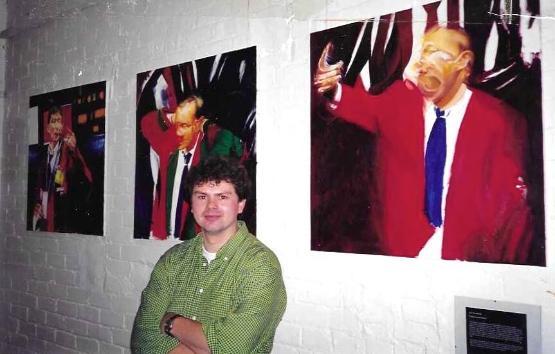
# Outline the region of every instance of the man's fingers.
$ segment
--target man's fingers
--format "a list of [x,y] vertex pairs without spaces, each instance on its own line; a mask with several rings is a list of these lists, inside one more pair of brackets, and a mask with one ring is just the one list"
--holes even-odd
[[333,43],[329,42],[328,43],[322,52],[322,53],[319,59],[318,65],[318,69],[321,70],[326,70],[326,69],[329,65],[326,60],[332,48],[332,44]]
[[319,59],[318,66],[314,78],[313,83],[315,87],[319,93],[323,93],[335,89],[340,81],[342,77],[342,72],[344,64],[343,61],[338,61],[337,63],[331,64],[328,63],[329,57],[333,49],[333,44],[330,42],[328,42],[323,51]]
[[340,60],[338,62],[328,66],[328,69],[331,70],[335,70],[342,71],[344,63]]
[[42,207],[38,202],[35,206],[34,211],[34,215],[39,217],[43,217],[42,208]]
[[336,77],[341,77],[341,71],[339,70],[334,70],[327,72],[317,73],[314,78],[314,82],[317,83],[321,81],[325,80],[329,78]]
[[327,70],[318,70],[315,75],[314,78],[314,84],[317,84],[316,85],[321,81],[334,77],[339,77],[339,79],[341,79],[343,67],[343,62],[341,61],[337,63],[330,66],[329,66]]
[[320,93],[324,93],[333,89],[337,86],[335,85],[323,85],[318,88],[318,92]]
[[341,78],[341,75],[339,75],[320,81],[316,86],[318,92],[322,93],[336,88]]
[[316,77],[314,81],[314,85],[318,88],[322,87],[323,86],[329,86],[327,85],[335,86],[341,81],[342,75],[335,73],[337,74],[329,75],[324,75]]

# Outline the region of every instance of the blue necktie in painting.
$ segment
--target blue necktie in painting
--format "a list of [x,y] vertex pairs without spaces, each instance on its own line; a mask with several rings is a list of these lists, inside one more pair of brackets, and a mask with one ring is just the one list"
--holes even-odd
[[436,118],[430,134],[426,148],[425,159],[426,187],[425,208],[426,214],[431,224],[437,227],[442,226],[442,213],[441,208],[442,200],[443,178],[446,155],[446,124],[444,116],[445,112],[436,107],[435,110],[436,114]]
[[174,238],[180,238],[182,232],[181,227],[181,219],[182,207],[183,201],[185,197],[185,189],[186,191],[185,184],[186,178],[188,171],[188,164],[191,157],[191,153],[190,152],[186,154],[179,154],[183,156],[185,165],[183,171],[181,179],[180,187],[176,209],[176,212],[174,228]]

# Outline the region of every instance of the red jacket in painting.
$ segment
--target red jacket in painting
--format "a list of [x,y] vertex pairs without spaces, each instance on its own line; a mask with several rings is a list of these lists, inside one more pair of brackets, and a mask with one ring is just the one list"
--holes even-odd
[[[442,258],[485,262],[526,263],[532,235],[531,216],[526,196],[524,157],[527,149],[526,124],[522,116],[502,102],[480,91],[474,90],[462,122],[455,148],[449,187],[446,198]],[[371,189],[375,202],[371,208],[371,219],[380,238],[380,247],[383,254],[395,256],[416,257],[434,231],[424,212],[425,185],[424,154],[424,135],[423,98],[417,89],[411,90],[401,81],[397,81],[380,95],[372,96],[359,87],[342,86],[342,97],[333,114],[376,134],[376,167],[375,184]]]

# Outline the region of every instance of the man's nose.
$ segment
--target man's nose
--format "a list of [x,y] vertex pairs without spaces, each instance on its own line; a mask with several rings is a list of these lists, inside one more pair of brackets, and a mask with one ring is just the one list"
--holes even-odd
[[425,72],[428,64],[428,61],[422,56],[416,61],[415,66],[415,67],[419,73]]
[[208,198],[208,200],[207,207],[211,209],[216,208],[217,206],[217,202],[216,198]]

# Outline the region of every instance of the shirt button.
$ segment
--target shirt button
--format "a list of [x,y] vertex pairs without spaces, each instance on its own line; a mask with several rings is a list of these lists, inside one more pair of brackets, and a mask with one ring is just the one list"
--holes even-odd
[[203,293],[203,288],[200,288],[199,291],[199,293]]
[[228,259],[228,257],[224,257],[224,260],[227,261]]
[[202,265],[205,267],[207,265],[206,261],[205,263],[204,261]]
[[191,319],[195,321],[196,320],[196,316],[192,316]]

